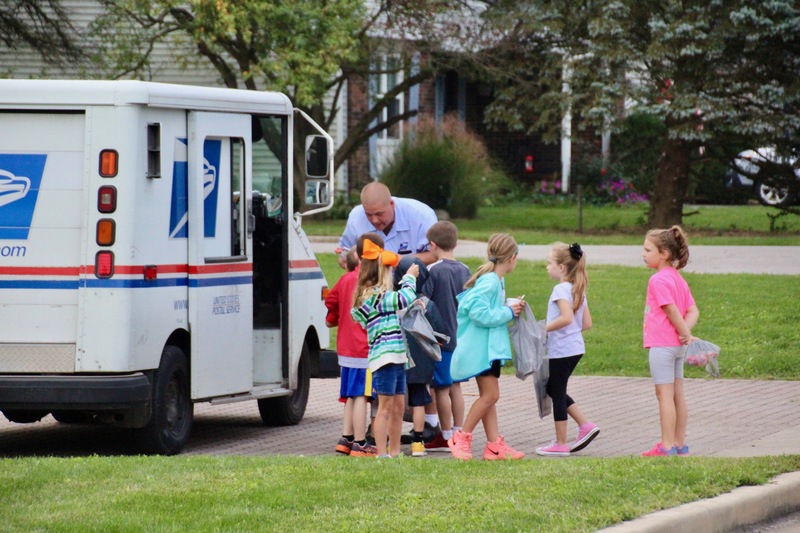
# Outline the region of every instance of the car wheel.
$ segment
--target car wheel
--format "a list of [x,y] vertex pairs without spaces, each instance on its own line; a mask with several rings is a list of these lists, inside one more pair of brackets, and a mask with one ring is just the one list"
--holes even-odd
[[756,194],[759,202],[767,206],[782,207],[791,205],[793,200],[788,187],[777,187],[758,182],[755,185]]

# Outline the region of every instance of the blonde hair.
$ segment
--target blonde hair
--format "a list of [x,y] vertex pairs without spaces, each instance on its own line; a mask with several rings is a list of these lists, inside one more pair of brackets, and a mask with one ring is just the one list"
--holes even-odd
[[368,240],[382,248],[384,245],[384,241],[382,237],[376,233],[370,232],[360,236],[357,242],[357,252],[361,259],[357,283],[354,293],[353,307],[358,308],[369,298],[376,288],[382,293],[393,289],[393,278],[391,272],[392,267],[383,265],[379,258],[372,260],[362,258],[364,241]]
[[656,247],[660,253],[666,251],[669,253],[669,261],[678,271],[687,265],[689,259],[688,236],[679,225],[674,225],[668,229],[653,229],[647,232],[646,239],[652,242]]
[[572,284],[573,312],[577,312],[584,300],[588,284],[588,276],[586,272],[586,255],[577,243],[571,245],[561,242],[552,243],[551,256],[557,264],[566,266],[566,274],[564,279]]
[[491,235],[487,244],[487,251],[488,261],[479,267],[469,280],[465,284],[464,288],[467,289],[472,287],[480,276],[494,271],[498,263],[505,263],[511,260],[518,252],[518,247],[516,241],[508,234],[500,233]]

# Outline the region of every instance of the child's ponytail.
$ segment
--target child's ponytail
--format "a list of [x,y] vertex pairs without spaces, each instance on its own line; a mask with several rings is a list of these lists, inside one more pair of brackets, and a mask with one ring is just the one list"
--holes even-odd
[[555,263],[566,266],[566,274],[565,279],[572,284],[573,312],[577,312],[584,300],[588,284],[588,276],[586,272],[586,256],[581,247],[577,242],[570,245],[561,242],[557,242],[552,245],[552,256]]
[[503,233],[501,234],[493,234],[489,239],[487,246],[487,251],[488,261],[480,266],[464,286],[465,289],[471,288],[480,276],[494,271],[498,263],[504,263],[511,260],[518,252],[518,247],[516,241],[508,234]]
[[688,264],[689,256],[688,239],[687,235],[680,226],[675,225],[668,229],[654,229],[647,232],[646,238],[655,244],[659,252],[667,251],[670,256],[670,262],[678,271]]

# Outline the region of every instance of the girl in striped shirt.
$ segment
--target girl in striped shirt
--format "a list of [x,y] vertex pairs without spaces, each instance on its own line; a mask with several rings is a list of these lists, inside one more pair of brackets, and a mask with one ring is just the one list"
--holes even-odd
[[[405,369],[408,359],[397,312],[411,304],[416,299],[416,279],[420,268],[415,264],[410,267],[402,279],[400,290],[394,292],[392,270],[400,261],[396,254],[383,250],[380,237],[374,234],[365,239],[351,313],[353,320],[367,330],[369,348],[368,365],[372,375],[373,388],[378,398],[378,410],[373,425],[373,433],[379,458],[397,456],[400,451],[403,416],[405,409],[406,377]],[[391,455],[387,453],[387,434]]]

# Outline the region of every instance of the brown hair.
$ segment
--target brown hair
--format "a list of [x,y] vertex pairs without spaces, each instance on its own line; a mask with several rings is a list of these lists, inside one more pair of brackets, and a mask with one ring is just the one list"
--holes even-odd
[[347,253],[345,257],[347,271],[351,271],[355,270],[358,265],[359,265],[360,259],[356,249],[350,249]]
[[426,234],[428,241],[435,243],[438,247],[447,252],[451,251],[457,246],[458,235],[457,228],[451,221],[441,221],[437,222],[429,228]]
[[687,265],[689,259],[688,236],[680,226],[675,225],[668,229],[653,229],[647,232],[646,239],[651,241],[656,247],[660,253],[666,251],[669,253],[669,261],[678,271]]
[[364,241],[368,239],[375,244],[382,248],[384,245],[384,241],[382,237],[376,233],[369,232],[361,235],[358,239],[356,248],[358,255],[361,259],[357,283],[354,293],[353,307],[359,308],[377,286],[383,292],[393,289],[393,280],[391,274],[391,267],[382,265],[379,259],[369,260],[362,257],[363,253]]
[[557,242],[552,244],[551,253],[553,259],[557,264],[566,266],[566,271],[565,280],[572,283],[573,312],[577,312],[584,300],[588,283],[588,276],[586,272],[586,256],[578,243],[568,245],[562,242]]
[[488,261],[479,267],[469,280],[465,284],[464,288],[467,289],[472,287],[480,276],[494,271],[497,264],[508,262],[517,254],[518,248],[516,241],[509,234],[502,233],[498,234],[493,234],[489,239],[487,246],[487,251]]

